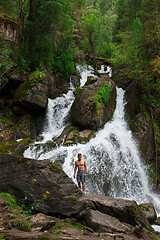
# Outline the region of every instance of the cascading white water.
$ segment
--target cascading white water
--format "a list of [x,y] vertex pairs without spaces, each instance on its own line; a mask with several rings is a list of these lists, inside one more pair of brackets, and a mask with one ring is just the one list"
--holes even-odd
[[[36,145],[28,147],[24,154],[25,157],[30,157],[42,160],[45,159],[49,159],[53,161],[58,161],[62,166],[64,170],[73,181],[74,163],[77,158],[78,151],[82,153],[83,157],[87,161],[88,171],[86,182],[86,193],[96,193],[116,197],[136,200],[138,203],[145,202],[152,202],[158,211],[159,203],[158,196],[150,191],[146,174],[144,170],[144,166],[142,165],[138,150],[136,143],[128,126],[125,120],[125,113],[124,109],[125,105],[124,98],[124,92],[121,88],[117,88],[117,102],[116,109],[114,113],[113,119],[105,124],[104,128],[97,132],[95,137],[86,144],[78,144],[67,147],[61,146],[44,152],[44,148],[38,142],[38,150]],[[43,134],[45,141],[53,139],[53,133],[56,133],[56,136],[62,132],[65,126],[65,118],[68,114],[72,103],[74,100],[74,96],[71,100],[69,96],[71,102],[67,108],[68,113],[62,116],[63,111],[53,115],[53,113],[57,108],[57,104],[52,110],[50,114],[48,111],[49,117],[51,114],[51,120],[48,120],[48,124]],[[88,75],[91,75],[90,70],[78,66],[82,79],[81,86],[84,85]],[[50,134],[53,128],[53,124],[56,129]],[[62,123],[60,128],[58,123]],[[50,137],[48,139],[48,131],[49,133]],[[51,125],[51,128],[47,127]],[[74,93],[70,94],[70,96]]]

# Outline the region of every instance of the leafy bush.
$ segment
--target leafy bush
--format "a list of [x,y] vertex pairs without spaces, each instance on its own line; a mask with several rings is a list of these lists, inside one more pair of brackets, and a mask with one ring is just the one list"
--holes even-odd
[[99,88],[96,95],[93,97],[92,102],[96,104],[96,105],[101,103],[101,101],[104,101],[102,102],[107,103],[107,101],[108,101],[111,89],[111,86],[110,85],[106,83],[104,87]]
[[5,77],[5,73],[11,69],[14,65],[14,63],[12,59],[12,55],[13,53],[11,47],[6,43],[2,37],[0,37],[0,47],[1,45],[0,50],[0,87],[8,80]]
[[69,77],[70,73],[71,74],[75,71],[75,67],[74,65],[72,53],[68,52],[63,52],[61,55],[57,56],[54,60],[53,66],[55,74],[56,73],[58,73],[64,77]]
[[44,77],[45,75],[43,71],[37,70],[31,73],[29,79],[29,84],[30,82],[31,86],[35,86],[36,85],[39,83],[44,81]]

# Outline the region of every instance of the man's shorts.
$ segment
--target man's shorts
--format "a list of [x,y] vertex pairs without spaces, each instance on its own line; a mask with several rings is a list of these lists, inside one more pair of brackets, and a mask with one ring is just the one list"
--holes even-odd
[[85,182],[85,175],[84,177],[85,171],[78,171],[77,174],[77,180],[78,184],[80,182],[84,183],[82,182]]

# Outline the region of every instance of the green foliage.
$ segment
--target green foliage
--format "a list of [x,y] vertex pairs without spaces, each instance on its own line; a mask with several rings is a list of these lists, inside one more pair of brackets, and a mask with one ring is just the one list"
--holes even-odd
[[15,17],[16,17],[18,10],[18,1],[16,0],[17,1],[13,0],[9,0],[5,1],[4,0],[0,0],[0,13],[8,15]]
[[[23,200],[21,200],[21,205],[24,210],[26,214],[30,215],[32,214],[39,209],[40,206],[44,203],[47,198],[49,198],[50,194],[50,192],[46,191],[44,195],[43,195],[41,199],[34,199],[33,192],[34,192],[35,184],[37,180],[36,179],[32,179],[31,185],[30,189],[25,191],[25,196]],[[33,203],[30,205],[27,204],[31,201]],[[50,199],[53,199],[51,196]]]
[[55,57],[53,64],[53,68],[55,73],[58,73],[64,77],[67,77],[68,78],[70,74],[72,74],[75,70],[74,62],[73,61],[73,57],[72,53],[66,52],[65,51],[59,56]]
[[107,82],[104,87],[99,88],[96,95],[94,95],[93,99],[92,97],[92,102],[97,105],[98,104],[100,104],[102,100],[104,103],[104,104],[108,102],[106,101],[108,101],[111,89],[111,87]]
[[13,228],[16,228],[21,231],[30,232],[31,230],[32,223],[26,220],[20,219],[15,219],[17,220],[13,220],[10,222]]
[[111,39],[111,33],[109,29],[109,16],[107,19],[107,16],[102,16],[100,11],[97,7],[96,9],[91,4],[87,10],[87,11],[83,17],[81,24],[83,40],[81,44],[81,48],[87,53],[88,53],[93,57],[97,56],[100,57],[106,57],[106,55],[109,55],[111,51],[111,47],[110,43]]
[[108,100],[110,95],[111,87],[108,83],[105,83],[105,86],[98,89],[97,93],[91,98],[91,106],[92,104],[95,108],[98,115],[102,114],[101,113],[102,105],[103,102],[104,104],[107,103]]
[[4,41],[0,35],[0,47],[1,45],[0,50],[0,88],[2,84],[3,87],[3,85],[7,80],[7,78],[5,76],[6,72],[10,70],[14,65],[14,63],[12,59],[12,55],[13,53],[11,48],[8,43]]
[[36,85],[41,82],[42,84],[44,81],[44,79],[45,75],[43,71],[37,69],[37,70],[31,73],[29,77],[29,83],[32,87]]
[[16,200],[14,196],[8,193],[0,193],[0,195],[9,205],[12,209],[16,209],[16,208],[20,209],[20,207],[18,207]]

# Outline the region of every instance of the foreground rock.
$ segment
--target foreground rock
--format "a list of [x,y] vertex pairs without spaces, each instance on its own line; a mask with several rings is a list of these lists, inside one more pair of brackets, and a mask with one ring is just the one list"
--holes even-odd
[[76,214],[81,210],[83,203],[80,204],[75,200],[80,197],[82,194],[77,187],[72,181],[56,163],[52,163],[47,161],[41,161],[30,159],[4,154],[0,154],[0,158],[1,172],[3,172],[0,177],[0,192],[13,192],[16,197],[23,200],[27,198],[26,204],[33,205],[34,201],[39,201],[43,204],[39,207],[39,211],[41,211],[46,214],[66,216],[70,217]]
[[157,218],[157,215],[154,207],[152,203],[144,203],[146,204],[141,204],[139,205],[141,209],[147,218],[150,223],[153,224]]
[[[132,226],[140,225],[146,228],[151,231],[153,231],[153,229],[147,219],[145,215],[141,210],[137,203],[134,201],[119,199],[115,199],[111,197],[108,197],[100,195],[89,194],[81,198],[81,200],[85,199],[88,211],[86,218],[92,219],[91,218],[94,212],[90,212],[90,209],[97,210],[112,217],[117,219],[122,223],[126,223]],[[92,224],[89,226],[92,227]]]
[[[84,195],[79,191],[77,187],[58,165],[58,164],[47,161],[41,161],[14,156],[6,154],[0,154],[0,164],[1,168],[0,185],[0,192],[11,192],[24,203],[34,208],[35,212],[41,212],[50,216],[68,218],[75,218],[79,221],[85,221],[86,225],[95,231],[102,231],[108,234],[120,234],[122,239],[137,239],[136,235],[143,239],[159,239],[158,237],[154,238],[150,238],[150,233],[145,231],[146,229],[154,234],[154,230],[152,228],[145,215],[135,201],[132,201],[103,196],[88,194]],[[47,218],[42,222],[47,223],[41,228],[46,229],[54,225],[54,219]],[[29,220],[36,221],[39,227],[39,220],[33,217]],[[103,238],[106,239],[115,239],[113,235],[111,238]]]
[[[72,115],[73,121],[76,125],[81,127],[83,129],[93,129],[95,130],[103,126],[104,126],[105,123],[111,119],[114,111],[115,105],[115,98],[116,94],[115,85],[113,81],[107,76],[104,76],[100,78],[99,79],[94,77],[92,80],[92,77],[85,86],[76,93],[77,94],[74,102],[72,108]],[[109,94],[108,100],[106,97],[107,93],[108,90]]]

